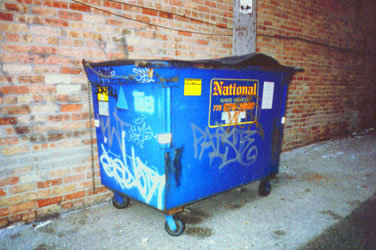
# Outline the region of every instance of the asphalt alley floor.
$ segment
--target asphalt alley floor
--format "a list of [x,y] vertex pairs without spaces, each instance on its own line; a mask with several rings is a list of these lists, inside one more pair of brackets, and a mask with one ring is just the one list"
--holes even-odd
[[258,182],[207,199],[188,206],[180,216],[186,223],[185,233],[178,237],[169,236],[164,230],[165,220],[164,215],[142,204],[132,201],[127,209],[117,210],[108,202],[83,210],[62,215],[57,219],[48,220],[35,225],[15,226],[0,231],[0,249],[167,249],[350,249],[376,249],[375,237],[376,179],[376,130],[369,130],[365,133],[311,145],[281,154],[280,172],[272,181],[272,190],[269,196],[261,198],[258,194]]

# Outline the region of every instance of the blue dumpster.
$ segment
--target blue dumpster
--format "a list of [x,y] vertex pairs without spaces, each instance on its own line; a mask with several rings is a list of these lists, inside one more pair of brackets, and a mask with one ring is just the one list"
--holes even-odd
[[180,235],[184,230],[184,222],[175,215],[190,203],[230,190],[255,181],[260,181],[259,194],[265,197],[271,191],[270,180],[278,171],[287,89],[295,68],[280,65],[276,60],[263,54],[251,54],[243,56],[201,61],[124,60],[93,63],[82,61],[91,86],[101,178],[102,183],[114,192],[113,205],[118,208],[127,207],[130,197],[166,213],[166,230],[171,235]]

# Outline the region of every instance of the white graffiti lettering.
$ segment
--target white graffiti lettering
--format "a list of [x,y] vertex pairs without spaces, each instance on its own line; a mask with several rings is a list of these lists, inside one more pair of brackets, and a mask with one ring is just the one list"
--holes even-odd
[[110,114],[114,118],[114,122],[111,123],[111,119],[108,117],[97,117],[100,121],[100,130],[102,134],[103,138],[104,138],[108,141],[108,145],[110,148],[113,144],[115,139],[120,147],[121,145],[121,131],[124,131],[125,129],[130,127],[131,125],[126,122],[123,121],[118,115],[116,109],[114,109],[116,110]]
[[239,129],[235,126],[227,131],[224,127],[220,126],[216,128],[214,133],[210,133],[208,126],[204,130],[192,123],[191,125],[193,133],[194,141],[193,145],[195,150],[195,158],[201,160],[205,151],[209,151],[208,155],[210,159],[210,165],[212,165],[213,161],[218,160],[220,169],[228,165],[228,164],[236,162],[244,166],[250,166],[256,161],[258,153],[257,145],[252,145],[256,139],[251,136],[256,134],[257,130]]
[[132,72],[136,74],[134,76],[136,81],[143,83],[148,83],[156,81],[153,78],[153,69],[149,68],[134,68]]
[[135,143],[142,148],[143,148],[143,146],[144,142],[153,139],[157,139],[157,137],[150,126],[146,124],[144,115],[142,117],[135,119],[133,119],[133,123],[128,131],[128,141],[134,143]]
[[131,145],[131,155],[127,155],[125,143],[125,132],[122,132],[122,147],[121,156],[116,155],[111,152],[106,150],[105,146],[101,144],[102,151],[103,151],[100,157],[100,161],[104,171],[108,177],[112,178],[124,189],[129,189],[136,188],[147,204],[150,204],[153,197],[157,198],[157,206],[159,209],[163,209],[163,198],[165,187],[165,175],[159,175],[157,169],[152,166],[147,166],[147,162],[142,162],[140,158],[135,155],[134,147]]

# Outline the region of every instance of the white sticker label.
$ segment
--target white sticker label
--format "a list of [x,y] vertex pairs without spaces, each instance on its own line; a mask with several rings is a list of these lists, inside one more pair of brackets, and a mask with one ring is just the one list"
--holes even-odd
[[99,111],[99,115],[104,116],[109,116],[109,102],[107,102],[99,101],[98,103]]
[[158,137],[158,142],[161,144],[166,144],[171,143],[172,139],[172,134],[170,133],[167,133],[163,134],[159,134]]
[[100,127],[100,121],[97,119],[94,120],[95,126],[96,127]]
[[264,83],[262,100],[262,104],[261,108],[264,109],[272,109],[274,92],[274,82],[267,82],[265,81]]
[[140,112],[152,114],[154,113],[154,97],[152,96],[146,96],[144,92],[142,92],[135,91],[133,92],[134,100],[135,112]]

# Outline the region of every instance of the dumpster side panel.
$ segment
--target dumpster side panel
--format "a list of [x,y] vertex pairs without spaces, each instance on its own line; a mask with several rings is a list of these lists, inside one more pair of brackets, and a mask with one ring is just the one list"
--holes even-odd
[[[164,156],[165,148],[161,146],[158,140],[160,135],[169,133],[165,113],[165,103],[168,93],[160,84],[154,84],[154,78],[148,76],[148,69],[135,67],[134,65],[122,66],[102,67],[94,69],[102,75],[94,74],[91,69],[87,69],[88,77],[92,84],[93,103],[95,119],[101,179],[102,184],[114,191],[135,199],[161,210],[165,209],[165,184],[166,180],[164,164]],[[128,80],[111,78],[111,76],[131,76]]]
[[278,172],[280,145],[282,133],[282,127],[281,123],[285,87],[281,82],[281,71],[263,71],[252,67],[245,70],[232,70],[187,68],[179,70],[179,86],[172,89],[171,115],[172,123],[172,147],[180,149],[179,161],[181,168],[178,181],[166,188],[166,208],[168,209],[196,201],[263,178]]

